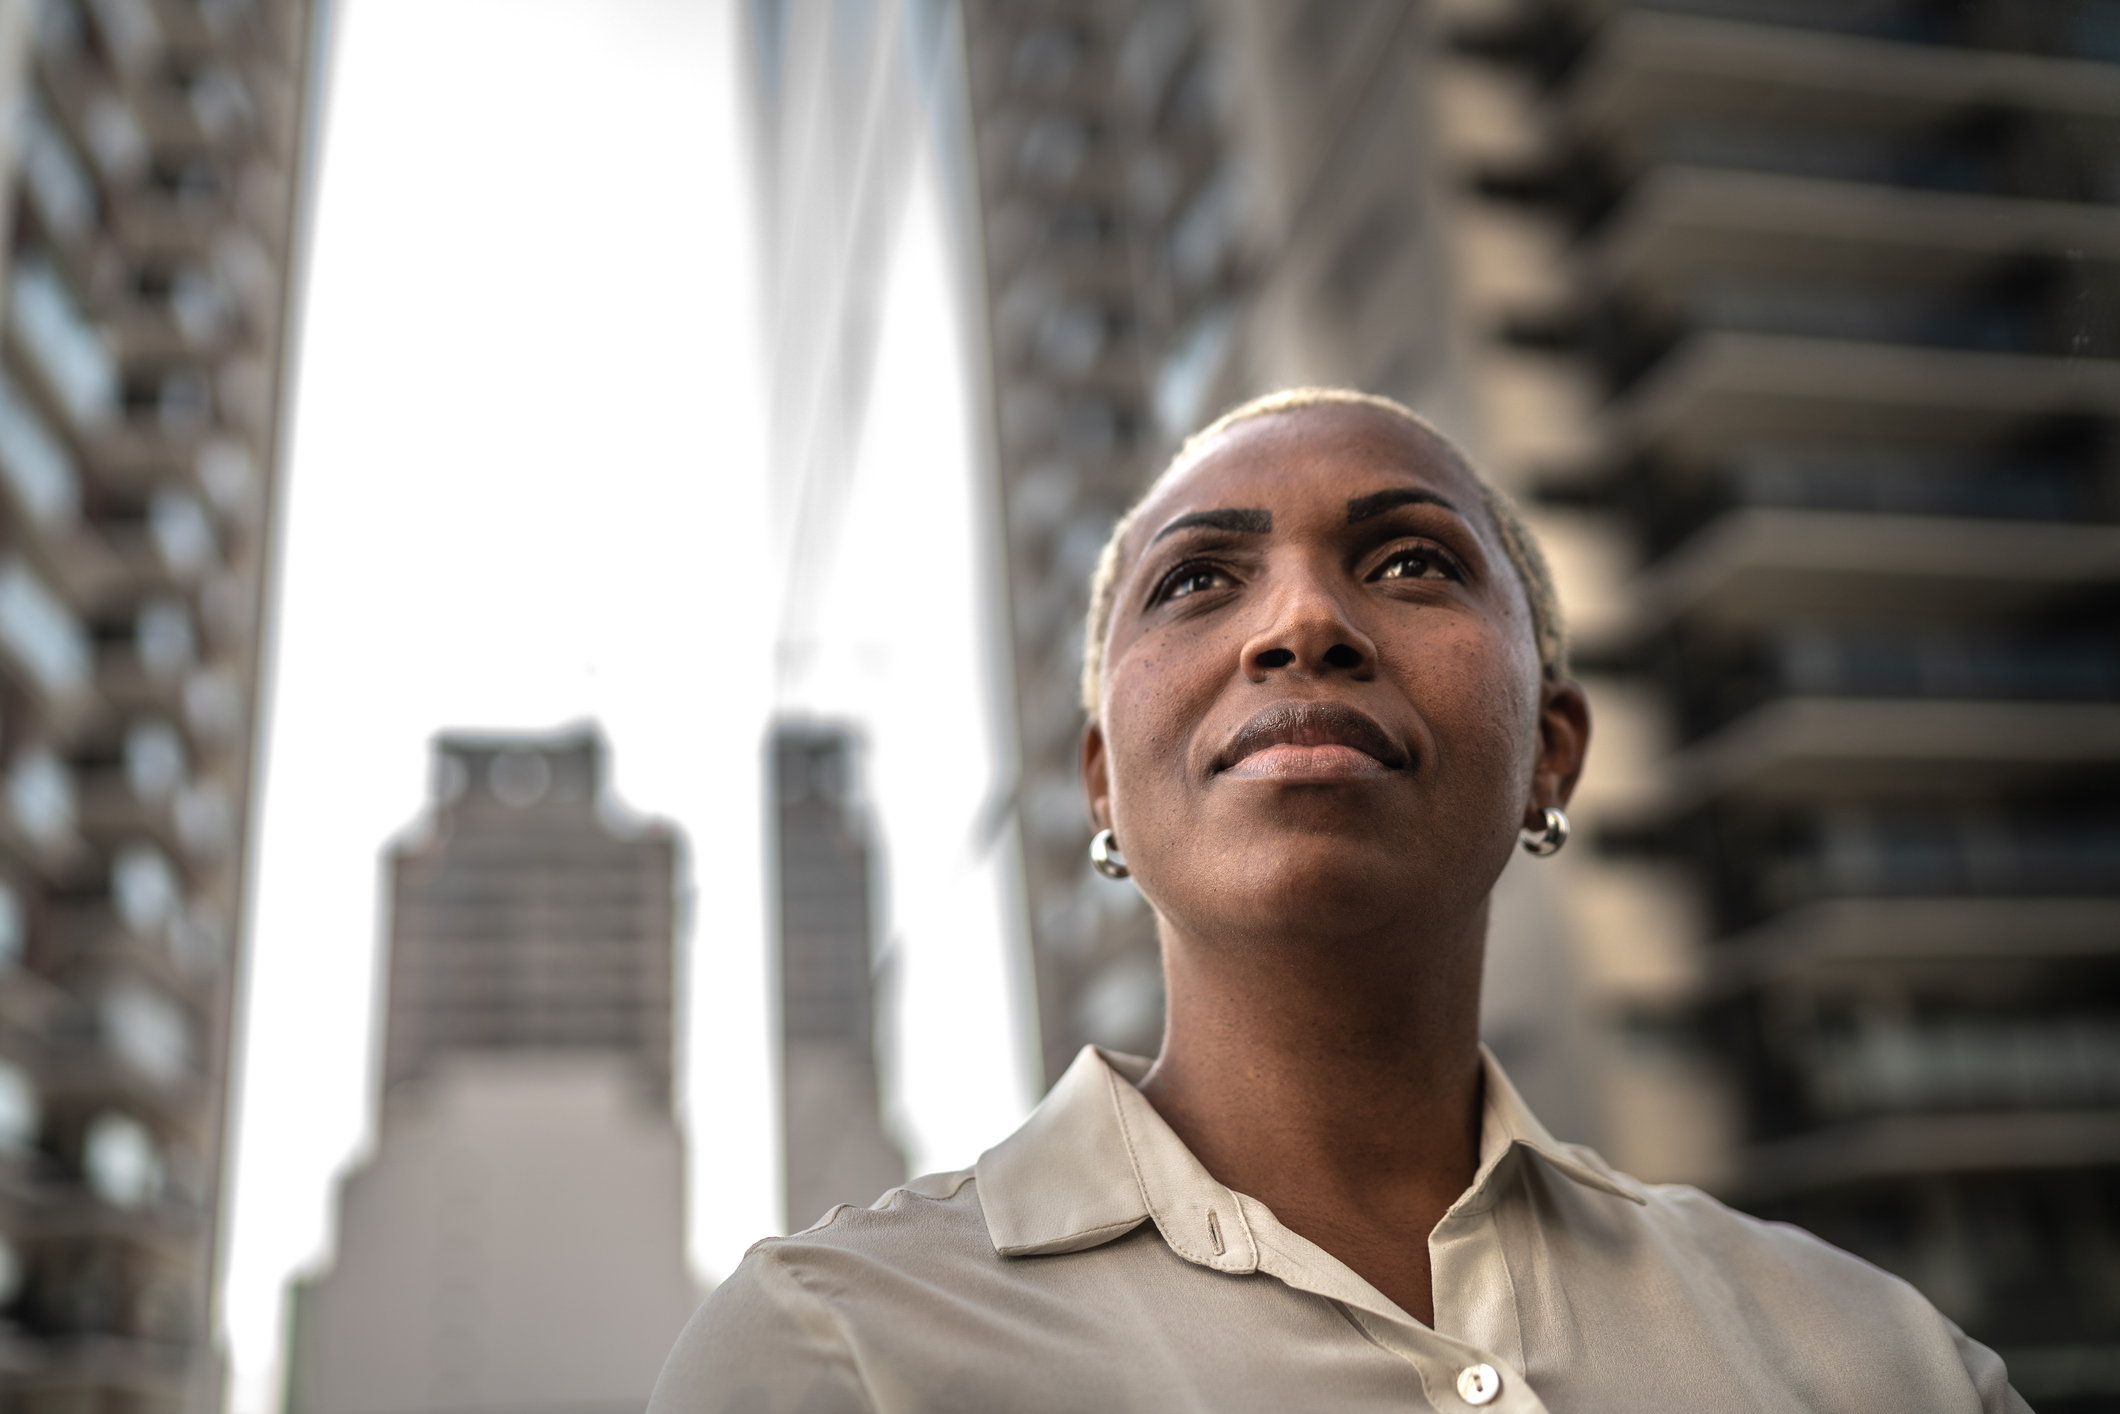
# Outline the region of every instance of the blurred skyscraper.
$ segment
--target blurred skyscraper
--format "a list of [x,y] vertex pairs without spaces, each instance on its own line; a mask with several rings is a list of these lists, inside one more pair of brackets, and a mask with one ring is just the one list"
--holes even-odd
[[314,62],[310,5],[299,0],[7,0],[0,5],[0,164],[7,217],[0,383],[0,1403],[19,1410],[218,1410],[222,1395],[210,1321],[230,1023],[248,842],[257,652],[278,454],[282,354]]
[[2120,9],[2082,0],[1661,1],[1654,5],[1480,0],[1455,7],[1445,33],[1457,53],[1442,125],[1465,196],[1461,285],[1501,462],[1546,498],[1585,612],[1578,658],[1596,686],[1602,741],[1580,814],[1601,854],[1576,860],[1580,913],[1619,1032],[1606,1084],[1628,1164],[1704,1180],[1753,1210],[1793,1219],[1912,1279],[1962,1325],[2009,1356],[2014,1382],[2040,1410],[2120,1408],[2120,831],[2110,805],[2120,770],[2120,80]]
[[[770,485],[778,631],[777,722],[768,748],[776,848],[772,866],[781,1018],[780,1059],[784,1222],[791,1231],[804,1228],[840,1202],[868,1203],[906,1177],[905,1158],[881,1125],[872,981],[880,921],[874,910],[880,868],[874,820],[860,805],[859,754],[848,730],[805,722],[809,681],[824,638],[816,596],[841,545],[842,511],[850,495],[876,358],[887,266],[917,161],[936,148],[934,114],[952,92],[936,80],[951,35],[949,7],[934,0],[752,0],[745,8],[761,202],[766,334],[771,368]],[[968,200],[960,172],[954,190]]]
[[604,791],[602,738],[585,731],[550,737],[444,737],[437,748],[434,816],[392,854],[389,976],[377,1154],[343,1184],[334,1269],[296,1285],[288,1366],[288,1414],[436,1414],[440,1411],[631,1411],[643,1406],[669,1347],[698,1299],[684,1266],[682,1151],[670,1104],[678,840],[667,827],[630,818]]
[[907,1177],[904,1156],[882,1129],[875,1040],[876,877],[871,827],[859,800],[858,758],[853,737],[843,729],[784,722],[773,732],[771,781],[776,804],[773,870],[776,878],[785,1224],[791,1232],[806,1227],[841,1202],[868,1203]]

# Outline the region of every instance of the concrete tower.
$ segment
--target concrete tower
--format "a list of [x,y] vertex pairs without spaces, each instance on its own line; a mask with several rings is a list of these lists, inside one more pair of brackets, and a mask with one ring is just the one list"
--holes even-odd
[[257,649],[279,449],[281,371],[315,48],[306,0],[211,0],[197,4],[0,1],[0,687],[0,1403],[15,1411],[206,1412],[222,1405],[211,1326],[230,1026],[250,828]]
[[776,862],[781,997],[785,1220],[790,1231],[806,1227],[840,1202],[868,1203],[906,1178],[905,1158],[881,1127],[874,1033],[873,840],[857,794],[855,742],[843,729],[784,722],[774,730],[772,764],[776,806]]
[[601,738],[588,730],[554,737],[444,737],[438,746],[434,818],[413,840],[391,852],[391,951],[378,1152],[343,1185],[336,1266],[296,1288],[287,1395],[288,1414],[438,1414],[442,1411],[638,1411],[697,1297],[683,1263],[681,1145],[670,1111],[672,986],[678,841],[667,827],[628,818],[603,791]]

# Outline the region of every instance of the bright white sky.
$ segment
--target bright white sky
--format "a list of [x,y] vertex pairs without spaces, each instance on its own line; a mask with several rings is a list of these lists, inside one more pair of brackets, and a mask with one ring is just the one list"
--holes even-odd
[[[703,1274],[720,1275],[778,1219],[768,1028],[760,754],[773,688],[749,178],[731,6],[706,0],[342,0],[330,79],[282,527],[248,994],[242,1034],[223,1306],[235,1414],[276,1412],[284,1281],[328,1258],[332,1182],[371,1144],[380,850],[422,810],[431,736],[449,728],[542,729],[593,716],[608,733],[618,794],[636,809],[675,820],[689,838],[694,889],[683,1110],[693,1149],[691,1253]],[[925,168],[892,263],[876,403],[822,620],[832,628],[805,705],[861,724],[870,743],[869,786],[887,849],[894,1019],[886,1026],[890,1110],[918,1171],[966,1164],[1027,1110],[1030,1062],[997,858],[974,854],[973,824],[994,772],[981,648],[965,379],[932,176]]]

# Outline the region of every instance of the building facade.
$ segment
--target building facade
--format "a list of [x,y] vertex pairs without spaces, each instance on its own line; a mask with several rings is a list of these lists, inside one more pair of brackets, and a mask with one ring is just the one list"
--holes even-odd
[[935,0],[751,0],[742,11],[761,219],[763,320],[769,372],[769,499],[776,629],[776,720],[766,747],[772,842],[773,959],[777,993],[783,1229],[800,1231],[840,1202],[868,1203],[906,1178],[906,1159],[882,1123],[873,974],[879,955],[881,862],[875,822],[861,806],[859,746],[851,731],[810,721],[817,668],[831,630],[817,598],[839,553],[875,368],[889,261],[920,161],[939,159],[945,189],[962,200],[966,186],[936,125],[937,110],[952,111],[951,8]]
[[161,0],[0,2],[0,200],[0,696],[0,1401],[17,1410],[208,1411],[222,1401],[211,1314],[232,1002],[250,818],[257,666],[280,435],[281,373],[316,42],[303,0]]
[[377,1153],[342,1185],[334,1267],[295,1286],[285,1400],[289,1414],[521,1414],[640,1409],[698,1296],[684,1265],[682,1147],[670,1106],[679,840],[667,827],[631,818],[605,791],[601,737],[585,731],[549,737],[442,737],[437,750],[434,813],[390,858],[390,948]]
[[877,871],[871,826],[859,800],[859,762],[855,739],[842,728],[782,721],[771,740],[780,1058],[784,1223],[787,1231],[800,1231],[843,1202],[866,1205],[907,1178],[905,1156],[883,1128],[876,1052]]
[[[1687,1171],[1750,1209],[1796,1221],[1913,1280],[1952,1317],[2009,1357],[2017,1386],[2040,1408],[2120,1408],[2120,838],[2101,806],[2120,770],[2120,525],[2120,321],[2120,34],[2100,7],[2070,3],[1823,6],[1741,3],[1468,5],[1452,22],[1468,220],[1485,234],[1475,322],[1496,409],[1515,407],[1514,476],[1539,488],[1593,604],[1577,653],[1621,752],[1584,800],[1603,904],[1640,936],[1664,929],[1664,977],[1622,1003],[1614,1097],[1648,1127],[1642,1157]],[[1678,1110],[1649,1102],[1676,1062],[1696,1078]]]

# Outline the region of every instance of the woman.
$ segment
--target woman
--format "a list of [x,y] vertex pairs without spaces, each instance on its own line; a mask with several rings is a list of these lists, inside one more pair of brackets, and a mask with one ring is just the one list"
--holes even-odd
[[1557,849],[1590,732],[1585,697],[1567,676],[1559,614],[1537,546],[1510,507],[1441,436],[1396,403],[1343,392],[1299,390],[1240,407],[1192,440],[1113,536],[1098,570],[1086,640],[1083,770],[1100,868],[1129,872],[1159,918],[1168,993],[1166,1037],[1154,1063],[1086,1049],[1025,1126],[965,1172],[919,1178],[865,1211],[843,1206],[806,1233],[759,1243],[696,1315],[665,1368],[650,1414],[951,1410],[1620,1410],[1998,1411],[2023,1408],[1995,1354],[1968,1340],[1906,1284],[1798,1231],[1738,1216],[1693,1189],[1645,1186],[1546,1134],[1477,1041],[1476,1018],[1490,892],[1513,847]]

